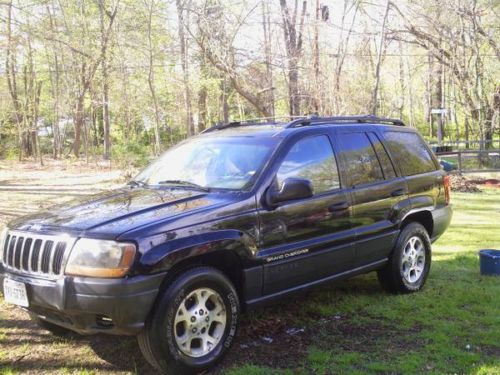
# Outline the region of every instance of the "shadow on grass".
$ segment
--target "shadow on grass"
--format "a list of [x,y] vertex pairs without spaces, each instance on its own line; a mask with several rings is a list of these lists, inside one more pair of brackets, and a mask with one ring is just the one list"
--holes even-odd
[[[248,363],[263,369],[285,369],[304,372],[329,373],[357,371],[392,373],[450,372],[473,373],[479,365],[497,366],[500,349],[496,344],[479,344],[481,325],[471,321],[464,308],[473,300],[470,295],[482,284],[481,288],[495,288],[490,278],[485,280],[478,275],[477,258],[472,255],[461,255],[450,260],[436,261],[425,289],[420,294],[396,296],[386,294],[379,286],[374,273],[361,276],[345,281],[329,283],[308,292],[291,295],[271,305],[242,316],[240,330],[228,355],[211,373],[243,370]],[[142,374],[156,374],[143,358],[134,337],[120,337],[103,335],[81,336],[71,333],[63,337],[54,337],[34,325],[30,320],[18,319],[0,320],[0,327],[5,334],[0,343],[3,349],[9,350],[26,345],[38,345],[48,353],[41,359],[34,359],[28,354],[20,352],[19,356],[9,361],[0,361],[0,367],[21,372],[51,373],[65,369],[71,371],[81,369],[106,373],[121,371]],[[484,298],[476,303],[484,308],[484,314],[490,314],[494,302]],[[465,349],[469,342],[473,344],[471,349]],[[454,272],[463,268],[468,272]],[[486,325],[483,329],[492,329]],[[476,345],[475,336],[479,337]]]
[[[141,374],[152,374],[156,373],[142,357],[135,337],[125,337],[106,335],[98,335],[84,336],[70,331],[57,336],[39,327],[30,318],[0,319],[0,373],[11,371],[23,373],[27,372],[48,373],[86,369],[92,371],[97,371],[101,373],[123,371]],[[40,351],[44,352],[42,356],[38,355]]]

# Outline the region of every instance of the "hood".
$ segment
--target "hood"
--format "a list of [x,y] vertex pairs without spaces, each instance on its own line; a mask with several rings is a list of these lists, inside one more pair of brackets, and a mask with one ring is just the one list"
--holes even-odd
[[157,221],[170,218],[201,209],[216,206],[226,203],[221,194],[211,194],[194,190],[182,189],[124,188],[76,199],[63,205],[54,206],[35,214],[22,217],[10,222],[8,226],[12,229],[35,231],[63,231],[76,233],[87,232],[105,233],[109,236],[120,234],[132,229]]

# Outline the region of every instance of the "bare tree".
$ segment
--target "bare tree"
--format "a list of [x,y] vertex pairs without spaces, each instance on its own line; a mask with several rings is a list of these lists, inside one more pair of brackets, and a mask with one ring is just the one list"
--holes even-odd
[[[280,4],[283,23],[284,35],[288,66],[288,84],[289,106],[289,112],[291,116],[299,115],[301,111],[300,104],[299,77],[299,72],[298,65],[302,53],[304,21],[307,7],[307,1],[302,1],[302,9],[299,16],[298,12],[299,8],[297,0],[295,2],[293,11],[290,10],[287,4],[287,0],[280,0]],[[297,26],[297,21],[299,22]]]
[[[341,101],[340,93],[341,89],[340,85],[345,59],[348,53],[350,40],[358,14],[361,2],[361,0],[344,0],[341,22],[341,28],[336,57],[337,57],[335,71],[335,95],[335,112],[339,114],[340,108],[340,99]],[[354,13],[350,24],[346,34],[344,29],[347,15],[354,7]]]
[[100,32],[101,36],[100,41],[101,63],[102,75],[102,96],[103,118],[104,140],[104,159],[107,160],[110,158],[111,149],[110,130],[109,98],[109,85],[108,62],[107,53],[108,45],[108,41],[106,38],[106,31],[105,18],[113,16],[106,8],[106,0],[97,0],[99,9],[100,23]]
[[[85,120],[84,101],[86,96],[89,91],[91,83],[99,66],[100,66],[104,57],[102,52],[97,54],[97,58],[91,54],[79,48],[73,46],[70,42],[60,39],[58,35],[43,36],[48,40],[57,41],[63,45],[67,46],[70,50],[72,54],[74,67],[78,74],[73,75],[75,88],[75,98],[74,102],[73,113],[75,132],[75,137],[73,145],[73,153],[78,157],[80,153],[82,130]],[[119,5],[120,0],[116,0],[112,10],[106,12],[106,16],[107,22],[104,29],[101,45],[106,46],[109,42],[113,24],[115,20]],[[71,27],[65,19],[63,23],[65,29],[66,35],[73,35]],[[64,9],[62,11],[64,16]]]
[[390,0],[386,0],[386,4],[382,23],[381,27],[380,38],[378,48],[378,52],[376,65],[375,76],[375,82],[372,94],[371,112],[374,116],[377,114],[378,104],[378,99],[380,80],[380,70],[381,66],[384,47],[386,28],[386,24],[389,12]]
[[191,94],[189,79],[188,50],[187,39],[185,33],[185,22],[189,20],[185,20],[185,15],[186,11],[183,0],[176,0],[176,4],[178,20],[178,32],[180,48],[181,62],[182,67],[184,99],[185,115],[185,123],[187,134],[190,136],[194,134],[194,128],[192,115]]
[[265,55],[266,75],[265,73],[266,86],[263,90],[267,92],[267,97],[268,107],[267,112],[269,112],[270,116],[275,116],[275,103],[273,71],[272,62],[271,45],[272,41],[271,30],[271,23],[269,5],[269,0],[262,0],[262,22],[264,38],[264,51]]
[[18,136],[19,150],[19,160],[22,160],[23,155],[22,112],[18,94],[16,75],[16,62],[15,47],[12,34],[12,0],[7,5],[7,19],[6,24],[7,28],[6,32],[7,36],[6,63],[5,61],[6,69],[6,76],[10,95],[13,104]]
[[[56,160],[62,153],[62,139],[59,125],[60,117],[61,77],[60,79],[61,71],[61,65],[58,50],[59,43],[51,40],[50,47],[47,45],[47,54],[49,55],[53,62],[54,69],[50,71],[50,76],[51,90],[54,101],[53,107],[54,109],[54,119],[52,124],[53,140],[53,156]],[[49,18],[50,33],[55,34],[56,24],[55,16],[54,15],[55,11],[52,11],[47,3],[46,8],[47,14]],[[54,9],[54,3],[52,3],[52,9]],[[49,53],[49,47],[51,50]]]
[[[494,95],[488,96],[484,90],[491,78],[486,75],[482,50],[485,46],[489,46],[495,50],[496,45],[489,37],[482,34],[481,17],[483,10],[478,9],[476,0],[467,6],[457,1],[451,0],[444,3],[436,1],[433,7],[440,8],[446,7],[447,17],[440,18],[436,12],[429,12],[424,8],[413,7],[408,11],[403,12],[396,4],[392,3],[392,7],[396,10],[403,23],[403,30],[391,30],[392,37],[410,44],[416,45],[428,51],[431,56],[441,65],[449,70],[451,76],[459,89],[459,94],[463,99],[468,114],[465,119],[465,131],[468,138],[468,129],[469,117],[477,123],[480,136],[488,147],[492,147],[493,131],[493,121],[496,110],[494,106]],[[415,18],[419,20],[419,24],[414,23]]]
[[147,5],[148,9],[147,14],[147,30],[148,52],[148,84],[153,102],[155,126],[154,129],[155,140],[154,147],[155,154],[158,155],[160,151],[160,110],[156,90],[154,78],[154,59],[153,36],[153,15],[155,11],[155,0],[148,0]]
[[[271,116],[266,98],[260,81],[255,82],[250,74],[246,74],[238,70],[233,44],[239,28],[245,21],[246,16],[241,17],[235,25],[231,35],[225,31],[225,24],[222,14],[223,9],[220,5],[214,6],[207,6],[197,14],[198,18],[197,25],[198,27],[197,34],[190,29],[187,29],[194,40],[209,63],[221,73],[229,82],[232,88],[252,105],[259,114],[265,117]],[[225,90],[228,85],[226,84],[221,87]]]

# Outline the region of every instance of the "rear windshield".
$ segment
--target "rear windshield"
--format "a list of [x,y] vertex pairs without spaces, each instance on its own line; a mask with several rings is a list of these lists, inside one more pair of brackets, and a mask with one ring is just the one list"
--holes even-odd
[[409,176],[429,172],[437,169],[429,150],[421,137],[417,133],[393,131],[386,131],[384,134],[389,150],[404,175]]

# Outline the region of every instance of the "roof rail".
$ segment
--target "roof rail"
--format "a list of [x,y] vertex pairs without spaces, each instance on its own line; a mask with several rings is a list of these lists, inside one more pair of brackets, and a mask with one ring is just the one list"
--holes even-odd
[[295,128],[303,126],[308,126],[314,123],[350,123],[354,122],[359,123],[374,123],[387,124],[399,126],[406,126],[402,121],[398,119],[382,118],[376,116],[370,115],[363,115],[361,116],[340,116],[328,117],[312,116],[300,118],[292,121],[287,124],[285,128]]
[[225,124],[221,123],[215,125],[202,131],[201,133],[206,133],[211,132],[217,130],[221,130],[229,128],[242,126],[261,125],[270,125],[277,124],[277,119],[286,119],[291,120],[296,119],[303,118],[303,116],[278,116],[276,117],[267,117],[255,118],[238,121],[233,121]]
[[373,115],[347,116],[343,116],[323,117],[315,115],[310,116],[290,116],[268,117],[256,118],[226,123],[220,123],[204,130],[200,133],[205,133],[235,127],[257,125],[269,125],[278,124],[277,119],[287,119],[292,120],[285,124],[285,128],[295,128],[314,124],[329,123],[372,123],[387,124],[399,126],[406,126],[400,119],[381,118]]

